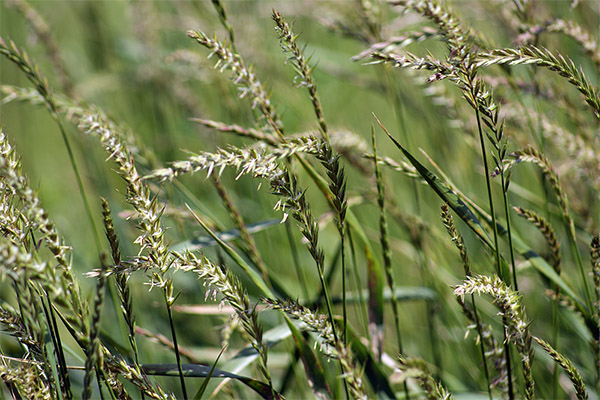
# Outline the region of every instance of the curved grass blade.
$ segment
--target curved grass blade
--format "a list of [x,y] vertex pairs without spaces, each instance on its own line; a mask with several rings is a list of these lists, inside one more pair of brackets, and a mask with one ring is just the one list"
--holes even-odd
[[194,397],[194,400],[201,400],[202,397],[207,387],[210,380],[213,376],[216,366],[226,347],[223,347],[219,353],[212,366],[206,378],[203,383]]
[[[204,365],[194,364],[182,364],[183,375],[186,377],[208,378],[210,375],[214,378],[224,378],[235,379],[239,381],[255,391],[264,399],[268,400],[275,399],[283,399],[283,396],[276,392],[267,384],[255,379],[239,375]],[[145,364],[141,365],[141,369],[146,375],[163,376],[179,376],[178,367],[176,363],[164,363],[162,364]]]
[[[189,240],[177,243],[171,246],[172,251],[182,252],[186,250],[195,251],[219,244],[211,235],[204,235],[202,236],[198,236]],[[269,220],[247,225],[248,231],[250,233],[255,233],[260,232],[280,223],[280,219],[273,219]],[[221,241],[226,242],[240,238],[240,233],[238,229],[232,229],[221,232],[215,232],[215,234]]]
[[375,117],[381,128],[392,141],[404,154],[419,173],[429,185],[460,217],[477,235],[484,242],[493,249],[494,245],[488,234],[482,226],[475,214],[471,210],[456,194],[435,175],[424,166],[394,138],[390,134],[377,118]]

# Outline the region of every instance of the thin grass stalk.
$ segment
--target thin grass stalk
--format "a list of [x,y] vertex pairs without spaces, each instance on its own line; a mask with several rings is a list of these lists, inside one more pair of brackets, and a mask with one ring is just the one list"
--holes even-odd
[[[397,94],[400,92],[397,82],[392,75],[388,68],[384,67],[385,73],[389,83],[390,91],[389,95],[393,100],[395,110],[395,114],[404,139],[410,147],[411,135],[409,135],[404,116],[404,108]],[[430,302],[426,302],[425,305],[427,313],[428,337],[434,362],[437,368],[436,373],[439,378],[443,372],[442,359],[438,344],[436,332],[435,311]],[[409,229],[409,233],[414,246],[417,252],[421,277],[425,286],[433,289],[433,285],[429,278],[428,263],[424,253],[422,239],[421,237],[414,234]],[[418,216],[422,215],[419,188],[415,180],[411,180],[413,200],[413,206]]]
[[222,122],[198,118],[191,118],[190,120],[208,128],[210,128],[222,132],[235,134],[241,137],[250,138],[256,141],[261,141],[275,147],[280,143],[267,133],[256,129],[243,127],[236,124],[226,124]]
[[349,244],[352,263],[352,267],[354,278],[355,283],[355,287],[358,293],[359,299],[359,303],[357,307],[359,308],[359,314],[361,317],[361,326],[363,327],[365,336],[368,336],[368,313],[365,299],[362,290],[362,283],[360,277],[358,268],[359,264],[356,257],[356,250],[352,234],[352,230],[347,226],[347,235]]
[[188,398],[182,366],[181,359],[174,322],[172,316],[172,306],[177,297],[173,297],[172,288],[172,281],[169,281],[167,285],[163,289],[164,296],[165,302],[165,306],[167,310],[169,325],[171,330],[171,334],[174,346],[174,349],[178,371],[179,379],[183,397],[184,399]]
[[[398,347],[398,353],[402,356],[404,353],[400,325],[398,305],[397,299],[394,295],[394,289],[395,285],[391,260],[391,252],[389,242],[389,236],[385,205],[385,192],[382,175],[378,163],[377,150],[375,136],[373,128],[371,130],[372,147],[377,190],[377,201],[379,208],[379,220],[380,240],[384,262],[387,283],[392,295],[391,301],[396,333],[396,340]],[[407,382],[404,380],[403,385],[406,398],[410,399]]]
[[[129,276],[122,272],[115,275],[115,284],[117,288],[121,311],[128,330],[127,333],[128,340],[133,354],[134,367],[141,373],[137,343],[135,336],[135,316],[133,310],[133,301],[128,283]],[[106,236],[110,246],[112,259],[115,265],[121,265],[121,255],[118,237],[114,228],[113,221],[109,204],[105,198],[101,198],[103,221]],[[146,399],[143,391],[140,391],[141,400]]]
[[71,145],[59,115],[59,109],[55,101],[53,92],[49,88],[47,81],[40,73],[37,65],[31,62],[27,54],[19,49],[14,42],[10,41],[8,46],[2,37],[0,37],[0,53],[18,66],[25,74],[29,81],[33,84],[40,95],[42,96],[52,118],[59,128],[77,183],[80,194],[87,216],[98,253],[99,255],[101,251],[100,237],[99,236],[80,173],[72,150]]
[[58,366],[57,364],[59,375],[61,388],[63,391],[66,399],[73,399],[70,381],[66,364],[62,342],[56,319],[54,315],[54,311],[50,296],[46,293],[45,303],[43,299],[42,302],[48,326],[54,349],[55,355],[58,359]]
[[[506,282],[506,278],[502,275],[500,260],[500,252],[498,240],[498,231],[497,227],[491,188],[489,168],[487,158],[487,153],[481,125],[481,121],[478,106],[475,110],[476,114],[476,118],[479,137],[486,179],[486,185],[488,197],[488,202],[490,206],[490,213],[492,220],[494,237],[496,273]],[[511,363],[510,350],[506,336],[506,330],[504,330],[504,348],[508,379],[508,385],[509,399],[513,399],[514,397],[512,385],[512,368]],[[471,95],[476,99],[476,94],[472,88]],[[505,316],[502,323],[506,326]]]
[[303,298],[308,299],[308,292],[305,281],[305,277],[300,262],[297,247],[292,235],[291,224],[286,221],[285,226],[286,234],[292,255],[292,260],[293,260],[296,273],[300,286],[302,293]]
[[[102,354],[99,350],[99,330],[101,318],[101,312],[105,296],[104,289],[106,280],[106,276],[101,274],[98,278],[96,289],[96,295],[93,302],[92,319],[90,325],[89,342],[86,351],[85,372],[84,377],[82,398],[86,400],[90,399],[92,395],[92,388],[94,369],[99,378],[100,371],[104,371],[103,364],[104,364]],[[100,380],[98,380],[98,387],[102,397],[102,390],[100,384]]]
[[[438,339],[435,333],[435,312],[430,301],[425,303],[427,315],[428,333],[429,342],[434,362],[440,374],[443,370],[441,355],[438,345]],[[430,288],[434,287],[429,279],[427,267],[428,264],[423,249],[423,245],[422,236],[415,227],[411,227],[408,231],[411,238],[411,242],[417,253],[418,259],[417,263],[425,286]],[[417,215],[421,214],[419,195],[416,181],[413,180],[413,190],[412,192]],[[397,106],[396,110],[404,136],[408,139],[407,131],[404,125],[404,119],[399,116],[402,111],[402,108],[395,95],[394,97]],[[387,132],[375,114],[371,113],[381,127]],[[378,163],[377,157],[375,157],[376,162]]]
[[213,6],[218,15],[221,25],[226,29],[233,52],[237,54],[237,50],[235,44],[235,33],[233,28],[228,19],[225,4],[220,0],[210,0]]
[[49,25],[42,15],[30,4],[25,0],[9,0],[7,5],[13,6],[23,15],[37,39],[40,41],[43,46],[65,94],[69,97],[73,95],[74,84],[71,76],[60,53],[60,49],[56,42]]
[[[550,262],[557,274],[560,275],[561,271],[561,262],[560,243],[554,230],[550,224],[542,217],[532,211],[521,208],[513,207],[519,216],[523,217],[534,224],[540,231],[544,237],[550,250]],[[553,302],[552,311],[552,342],[555,348],[558,348],[559,340],[559,326],[560,288],[556,284],[554,288],[556,296]],[[554,365],[552,381],[552,389],[553,397],[557,399],[559,384],[559,365]],[[545,180],[543,180],[544,184],[545,204],[547,207],[548,199]]]
[[[40,363],[41,367],[39,373],[41,379],[45,379],[48,385],[58,393],[65,388],[61,381],[56,382],[51,378],[56,378],[60,379],[62,375],[57,377],[53,374],[53,370],[49,356],[47,346],[44,346],[44,337],[45,333],[42,324],[45,323],[48,327],[47,331],[50,335],[54,334],[47,318],[40,321],[39,315],[42,309],[45,313],[44,299],[29,283],[28,273],[21,277],[13,277],[13,286],[19,310],[19,314],[5,310],[0,307],[0,319],[1,325],[4,331],[9,333],[17,339],[25,351],[25,355]],[[60,349],[53,345],[52,349],[56,358],[58,358]],[[62,364],[60,363],[54,367],[62,368]]]
[[[455,226],[453,218],[449,211],[447,203],[441,206],[442,214],[441,212],[442,221],[452,241],[459,251],[465,274],[465,278],[472,276],[470,268],[470,263],[463,238],[462,236]],[[486,379],[486,386],[488,394],[488,398],[492,400],[491,383],[490,375],[487,363],[487,358],[485,354],[485,351],[483,335],[483,329],[479,317],[477,307],[474,296],[474,294],[471,294],[471,302],[473,309],[473,318],[475,322],[477,332],[479,336],[480,351],[481,353],[485,379]]]
[[[153,342],[157,343],[163,346],[171,351],[175,351],[174,343],[165,336],[161,334],[156,334],[150,331],[139,326],[136,326],[136,333],[141,335],[149,339]],[[190,362],[194,364],[200,364],[200,362],[191,350],[185,348],[179,345],[179,352],[181,356],[185,358]]]
[[503,171],[501,174],[501,181],[503,198],[503,202],[506,221],[506,226],[508,239],[509,251],[511,263],[512,271],[512,277],[513,285],[516,291],[518,291],[518,285],[517,272],[514,251],[512,236],[512,232],[511,228],[508,195],[508,186],[510,182],[510,177],[506,179]]
[[[539,229],[546,241],[550,250],[550,262],[557,274],[560,275],[561,271],[561,262],[560,243],[557,236],[552,227],[544,218],[532,211],[521,208],[513,207],[519,216],[523,217],[534,224]],[[558,346],[559,317],[560,289],[556,285],[554,289],[556,295],[553,303],[552,312],[552,339],[556,349]],[[555,365],[553,373],[553,396],[557,398],[558,388],[558,380],[559,366]]]

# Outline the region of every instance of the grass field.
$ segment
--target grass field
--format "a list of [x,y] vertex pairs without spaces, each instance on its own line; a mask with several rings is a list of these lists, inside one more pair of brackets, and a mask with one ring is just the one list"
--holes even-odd
[[460,1],[416,0],[366,1],[45,1],[5,0],[0,3],[0,352],[1,395],[8,399],[59,398],[197,398],[598,399],[600,392],[600,34],[600,9],[595,1]]

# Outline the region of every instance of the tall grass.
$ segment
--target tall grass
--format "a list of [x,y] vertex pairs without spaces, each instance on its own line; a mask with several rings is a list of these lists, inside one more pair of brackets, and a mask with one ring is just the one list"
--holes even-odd
[[597,399],[600,393],[600,119],[598,11],[592,2],[443,2],[436,0],[347,1],[268,4],[248,2],[135,2],[29,3],[25,0],[8,0],[0,5],[0,90],[2,97],[0,148],[0,370],[3,397],[35,399],[304,398],[524,398]]

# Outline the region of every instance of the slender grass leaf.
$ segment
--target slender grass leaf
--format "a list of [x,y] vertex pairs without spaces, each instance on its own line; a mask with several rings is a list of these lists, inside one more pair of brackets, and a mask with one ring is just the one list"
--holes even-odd
[[209,372],[207,377],[202,384],[198,391],[194,397],[194,400],[200,400],[202,397],[207,387],[210,380],[213,375],[216,368],[216,366],[226,347],[223,347],[219,353],[213,364],[211,369]]
[[481,224],[476,216],[466,204],[446,185],[435,175],[424,166],[395,139],[394,139],[377,119],[380,126],[396,146],[399,148],[429,185],[460,217],[477,235],[482,240],[490,247],[494,248],[493,242]]
[[[171,248],[174,251],[181,252],[186,250],[193,251],[201,250],[201,249],[217,245],[218,243],[212,236],[202,235],[189,240],[177,243],[172,245]],[[267,229],[272,226],[279,224],[281,220],[275,219],[265,221],[248,225],[247,227],[249,233],[256,233]],[[238,229],[233,229],[222,232],[213,232],[221,241],[226,242],[236,239],[240,237],[240,233]]]
[[[222,368],[234,374],[240,373],[242,371],[258,358],[259,356],[255,348],[250,345],[239,351],[233,358],[231,358],[223,363]],[[270,348],[288,338],[292,334],[288,326],[284,324],[281,324],[269,330],[263,334],[263,340],[267,348]],[[218,387],[214,388],[212,382],[209,386],[212,392],[211,396],[214,397],[224,383],[221,383]]]
[[[264,399],[283,399],[283,397],[272,389],[268,384],[255,379],[239,375],[204,365],[194,364],[182,364],[183,376],[188,377],[207,378],[211,376],[215,378],[225,378],[234,379],[239,381],[255,391]],[[165,363],[163,364],[147,364],[141,365],[141,369],[146,375],[159,376],[179,376],[178,367],[176,363]]]

